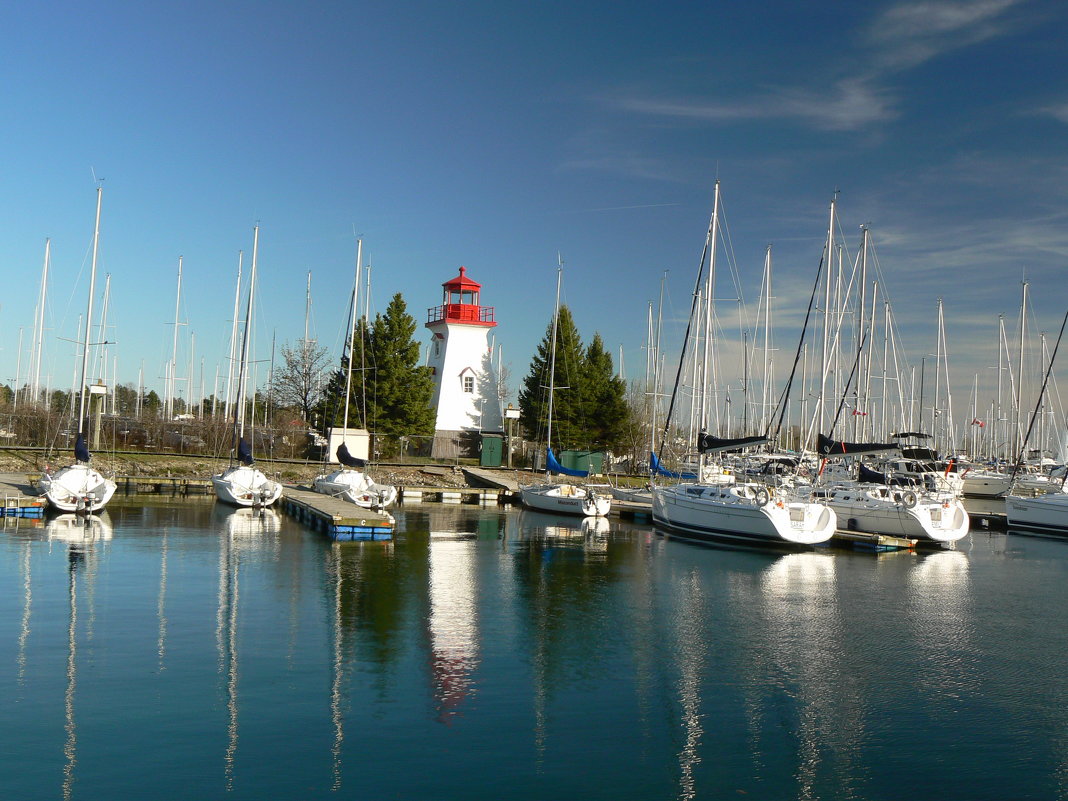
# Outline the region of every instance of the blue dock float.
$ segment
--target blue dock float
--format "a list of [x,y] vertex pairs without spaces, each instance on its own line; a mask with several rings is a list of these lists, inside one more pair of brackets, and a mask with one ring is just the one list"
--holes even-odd
[[0,474],[0,517],[11,517],[35,519],[43,518],[47,505],[47,501],[45,497],[37,495],[30,480],[24,474]]
[[334,541],[392,541],[395,521],[390,513],[374,511],[334,497],[315,492],[305,487],[285,486],[281,500],[283,511],[313,530],[322,532]]

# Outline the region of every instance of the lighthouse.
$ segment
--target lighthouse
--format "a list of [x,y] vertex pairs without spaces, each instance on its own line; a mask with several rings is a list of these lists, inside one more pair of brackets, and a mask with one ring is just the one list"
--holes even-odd
[[458,276],[444,283],[442,304],[428,309],[427,327],[432,334],[427,363],[433,372],[435,384],[433,404],[436,409],[435,437],[432,450],[433,457],[446,458],[477,453],[482,433],[502,433],[502,419],[496,379],[492,365],[492,347],[489,341],[489,333],[497,324],[494,318],[494,308],[480,305],[481,285],[467,276],[465,267],[461,266]]

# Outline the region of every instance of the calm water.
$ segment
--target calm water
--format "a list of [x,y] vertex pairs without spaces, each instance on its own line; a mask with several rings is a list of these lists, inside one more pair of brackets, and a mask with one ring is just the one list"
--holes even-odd
[[278,515],[257,521],[202,502],[113,508],[90,543],[79,529],[8,521],[0,538],[0,798],[718,799],[1068,799],[1068,542],[976,532],[954,550],[929,554],[755,553],[708,548],[662,539],[643,526],[613,521],[604,531],[529,512],[427,505],[401,509],[395,543],[334,544]]

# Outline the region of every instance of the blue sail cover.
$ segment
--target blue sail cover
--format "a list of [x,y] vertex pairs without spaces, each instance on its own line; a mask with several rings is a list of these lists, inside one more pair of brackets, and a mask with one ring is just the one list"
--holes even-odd
[[547,468],[550,472],[575,477],[588,477],[588,471],[583,471],[566,468],[560,464],[552,452],[551,448],[547,448]]
[[253,458],[250,445],[242,438],[238,442],[237,454],[238,460],[242,463],[249,466],[253,464]]
[[83,434],[78,433],[74,447],[75,459],[82,462],[90,462],[91,456]]
[[675,479],[697,479],[697,474],[686,472],[677,472],[669,470],[663,467],[658,457],[655,453],[651,452],[650,457],[650,471],[655,475]]
[[343,466],[353,468],[363,468],[366,464],[365,460],[352,456],[347,447],[346,443],[342,442],[336,450],[336,455],[339,461]]

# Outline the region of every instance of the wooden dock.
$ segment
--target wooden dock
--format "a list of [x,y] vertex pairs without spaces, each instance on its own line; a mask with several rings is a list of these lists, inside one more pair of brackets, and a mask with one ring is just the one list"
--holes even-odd
[[838,529],[832,537],[829,544],[833,547],[842,547],[857,550],[873,551],[877,552],[915,549],[919,540],[892,536]]
[[395,523],[392,515],[363,508],[353,503],[320,493],[303,486],[285,485],[280,503],[285,512],[314,530],[321,531],[334,540],[340,541],[371,540],[392,540]]
[[477,503],[483,505],[497,505],[511,501],[511,495],[506,490],[490,488],[468,487],[437,487],[415,486],[411,487],[397,486],[398,498],[401,503],[432,501],[455,504],[468,503]]
[[42,518],[48,501],[42,496],[37,496],[37,490],[24,474],[6,474],[0,474],[0,500],[3,504],[0,508],[0,517]]
[[462,472],[469,485],[476,488],[485,487],[500,490],[514,496],[519,493],[519,485],[517,480],[512,476],[511,472],[470,467],[463,467]]

